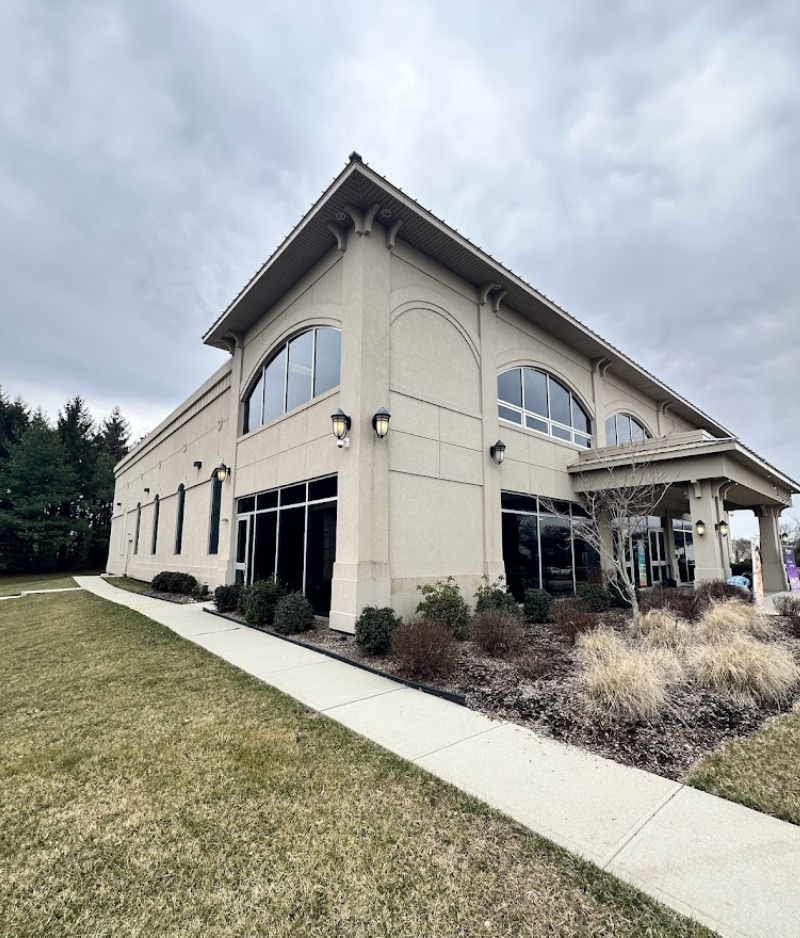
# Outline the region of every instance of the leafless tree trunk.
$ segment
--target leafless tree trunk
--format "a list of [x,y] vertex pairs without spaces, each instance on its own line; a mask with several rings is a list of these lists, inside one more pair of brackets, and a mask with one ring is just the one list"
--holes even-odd
[[[586,513],[586,518],[573,519],[573,535],[581,538],[598,553],[605,582],[609,589],[614,589],[630,604],[632,616],[632,631],[637,638],[641,635],[640,610],[638,601],[635,557],[631,556],[630,570],[626,561],[626,545],[648,537],[647,518],[657,512],[671,483],[667,480],[645,443],[630,445],[624,462],[619,462],[620,450],[604,453],[594,450],[602,465],[599,470],[604,476],[602,483],[596,481],[597,466],[592,466],[593,488],[578,493],[579,503]],[[565,517],[552,502],[540,499],[547,511],[561,517]]]

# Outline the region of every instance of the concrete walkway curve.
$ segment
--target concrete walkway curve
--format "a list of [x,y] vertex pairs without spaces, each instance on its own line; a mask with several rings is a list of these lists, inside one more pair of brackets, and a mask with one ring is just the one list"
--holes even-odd
[[541,737],[522,727],[493,719],[227,620],[207,615],[200,604],[172,604],[119,589],[100,577],[77,577],[79,585],[90,592],[141,613],[314,709],[491,805],[534,831],[632,884],[673,909],[699,921],[728,938],[797,938],[800,934],[800,828],[680,784]]

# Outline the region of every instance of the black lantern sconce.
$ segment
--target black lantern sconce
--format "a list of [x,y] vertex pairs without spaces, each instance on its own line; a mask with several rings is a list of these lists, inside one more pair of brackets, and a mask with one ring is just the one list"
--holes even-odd
[[214,471],[214,478],[221,483],[224,483],[228,478],[230,474],[230,469],[222,462]]
[[490,454],[494,461],[499,465],[501,465],[505,456],[506,445],[499,439],[494,445],[490,447]]
[[729,526],[727,522],[723,520],[719,522],[715,525],[715,530],[717,530],[721,536],[726,537],[729,533]]
[[331,416],[333,433],[337,440],[337,446],[340,448],[346,448],[350,446],[349,433],[351,425],[351,418],[344,413],[341,409],[337,409]]
[[699,536],[703,536],[706,531],[706,524],[702,520],[698,520],[695,526],[696,532]]
[[372,417],[372,426],[378,438],[382,439],[386,437],[388,433],[390,419],[391,415],[386,408],[381,407]]

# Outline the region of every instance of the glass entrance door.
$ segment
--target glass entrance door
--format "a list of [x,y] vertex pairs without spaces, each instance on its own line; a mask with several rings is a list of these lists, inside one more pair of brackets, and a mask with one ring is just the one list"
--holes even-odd
[[250,552],[252,516],[237,517],[237,523],[236,554],[235,565],[235,583],[242,585],[248,582],[248,559]]

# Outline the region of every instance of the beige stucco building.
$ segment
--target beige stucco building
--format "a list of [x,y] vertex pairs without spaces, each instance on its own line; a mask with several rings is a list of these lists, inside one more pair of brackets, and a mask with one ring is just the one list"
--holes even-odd
[[[533,585],[566,592],[591,574],[592,552],[569,536],[569,506],[582,488],[602,485],[610,463],[625,460],[632,440],[669,473],[670,490],[641,545],[649,582],[716,578],[730,575],[728,539],[716,528],[733,508],[752,508],[759,516],[766,588],[785,589],[777,518],[799,486],[746,448],[732,434],[381,177],[353,153],[346,167],[203,338],[230,355],[225,364],[118,464],[108,571],[148,579],[164,568],[191,572],[210,587],[275,575],[306,594],[334,628],[350,631],[365,604],[391,605],[404,615],[414,611],[418,585],[453,575],[469,598],[483,576],[505,575],[516,592]],[[343,444],[332,433],[332,414],[340,409],[350,420]],[[391,412],[389,433],[380,438],[372,423],[381,407]],[[565,503],[559,517],[547,513],[552,499]],[[505,442],[505,459],[498,465],[493,446]],[[213,470],[228,467],[222,483]]]

